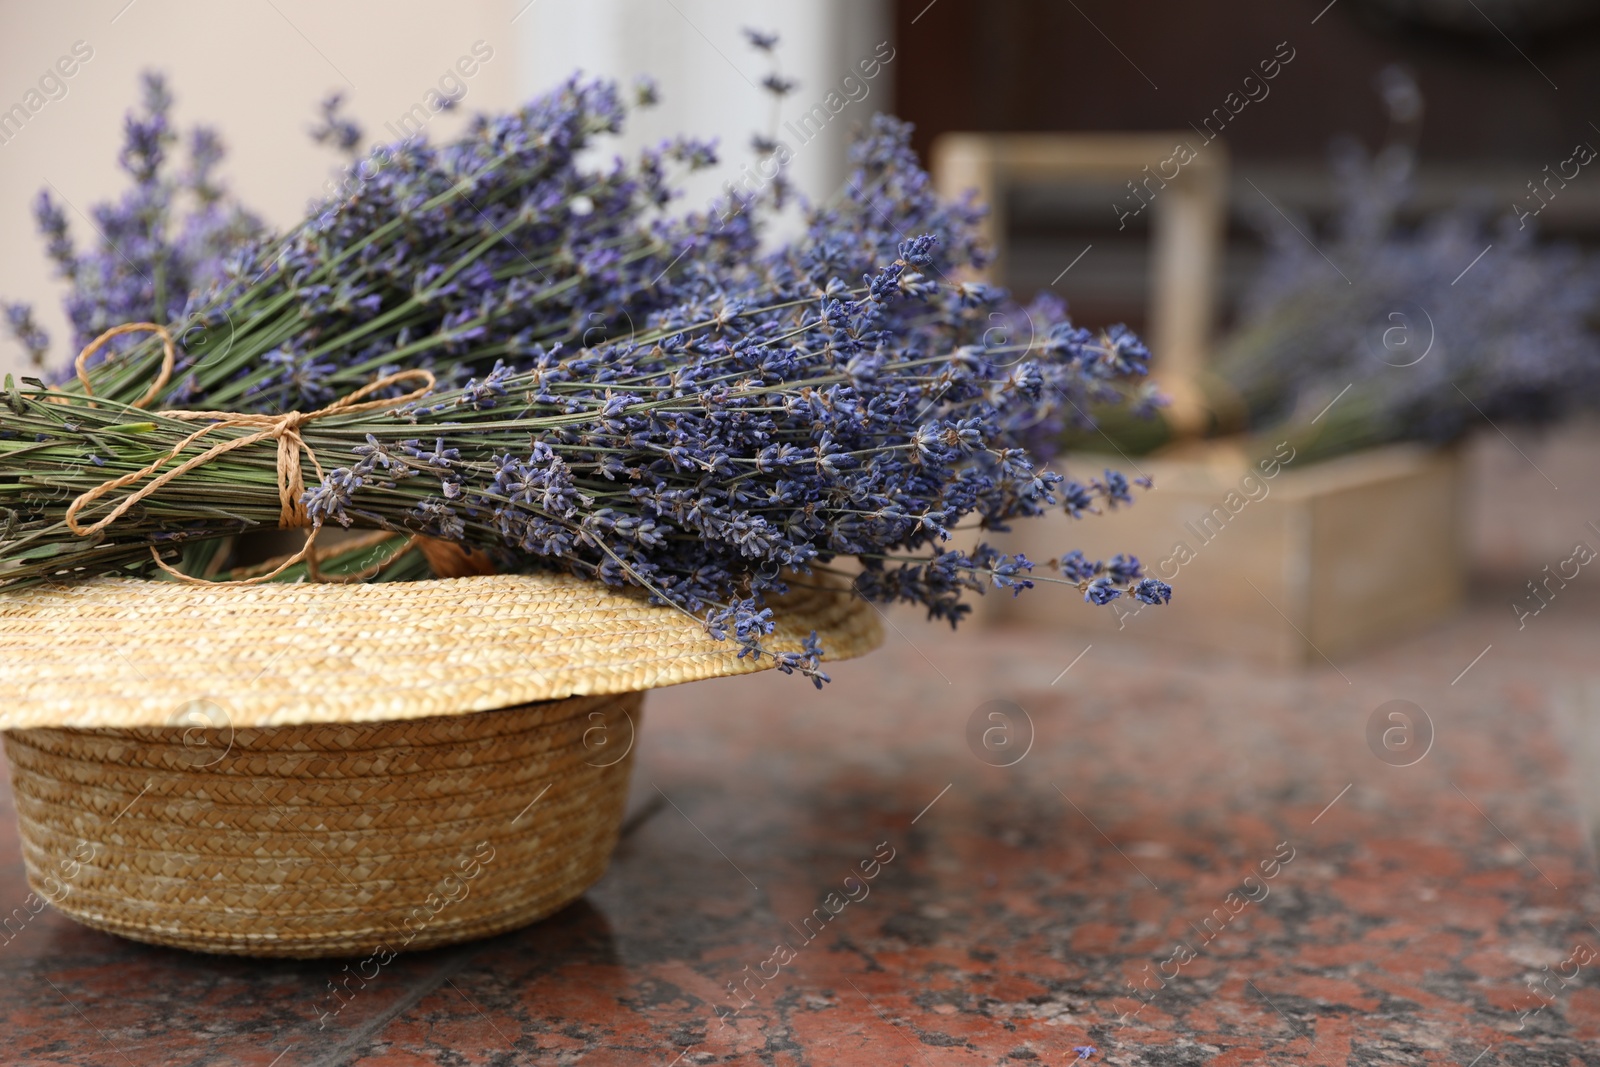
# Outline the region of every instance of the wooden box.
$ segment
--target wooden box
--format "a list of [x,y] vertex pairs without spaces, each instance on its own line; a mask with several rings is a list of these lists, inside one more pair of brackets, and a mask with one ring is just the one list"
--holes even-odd
[[1081,481],[1107,467],[1154,478],[1154,489],[1134,491],[1136,504],[1078,521],[1061,514],[1016,523],[1013,533],[993,537],[990,542],[1042,564],[1074,548],[1102,560],[1119,551],[1138,555],[1150,575],[1168,581],[1176,591],[1169,605],[1145,606],[1127,597],[1096,609],[1074,591],[1044,582],[1016,597],[991,591],[980,608],[983,622],[1036,625],[1081,632],[1091,642],[1096,634],[1155,639],[1287,665],[1327,661],[1337,667],[1341,657],[1426,626],[1451,614],[1463,596],[1461,465],[1457,452],[1399,444],[1305,467],[1270,461],[1257,470],[1228,446],[1210,446],[1197,459],[1163,460],[1075,456],[1066,467]]

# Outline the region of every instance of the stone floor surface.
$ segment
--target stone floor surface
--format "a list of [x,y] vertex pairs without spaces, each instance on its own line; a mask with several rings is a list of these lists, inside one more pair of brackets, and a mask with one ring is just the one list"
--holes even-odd
[[[356,1065],[956,1065],[1091,1062],[1164,1065],[1317,1064],[1600,1065],[1600,888],[1578,798],[1594,775],[1580,748],[1586,714],[1600,716],[1600,689],[1589,686],[1600,644],[1600,595],[1576,587],[1519,632],[1509,604],[1516,586],[1484,588],[1457,621],[1347,661],[1289,673],[1120,640],[991,631],[952,635],[899,615],[883,652],[833,668],[834,682],[819,694],[798,679],[764,674],[652,694],[638,741],[632,821],[609,872],[581,903],[510,936],[399,958],[335,1017],[321,1017],[326,986],[344,961],[266,962],[200,956],[139,945],[79,927],[47,908],[0,943],[0,1064]],[[8,789],[0,822],[0,912],[26,897]]]

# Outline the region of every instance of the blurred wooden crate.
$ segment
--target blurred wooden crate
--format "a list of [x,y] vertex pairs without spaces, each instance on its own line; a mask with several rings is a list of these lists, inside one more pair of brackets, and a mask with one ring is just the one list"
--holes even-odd
[[1135,505],[1077,522],[1060,513],[1017,523],[1013,532],[990,541],[1042,563],[1076,547],[1093,559],[1124,551],[1139,556],[1149,574],[1170,582],[1176,591],[1170,605],[1148,607],[1126,598],[1098,610],[1070,591],[1044,583],[1014,598],[1003,594],[984,597],[981,618],[987,622],[1044,626],[1097,634],[1120,634],[1239,654],[1282,665],[1327,662],[1425,627],[1453,613],[1464,592],[1460,454],[1400,444],[1300,468],[1289,461],[1269,476],[1225,445],[1203,449],[1200,458],[1128,461],[1119,458],[1076,456],[1070,466],[1081,478],[1105,467],[1152,476],[1156,488],[1135,493]]

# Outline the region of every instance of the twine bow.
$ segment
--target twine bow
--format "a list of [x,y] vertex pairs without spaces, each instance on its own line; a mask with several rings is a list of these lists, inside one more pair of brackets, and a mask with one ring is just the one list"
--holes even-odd
[[[63,519],[74,533],[87,538],[105,529],[128,511],[172,481],[226,453],[270,440],[277,442],[276,477],[280,503],[279,527],[311,529],[302,548],[266,573],[238,580],[246,585],[269,580],[300,561],[314,561],[312,549],[320,524],[313,523],[301,499],[305,492],[300,455],[303,451],[320,477],[324,477],[320,463],[299,432],[304,425],[325,417],[382,409],[422,398],[436,385],[434,374],[421,368],[400,371],[374,380],[319,410],[270,414],[172,409],[154,413],[163,417],[186,421],[208,421],[208,425],[183,438],[170,451],[142,469],[113,478],[77,496],[68,507]],[[85,359],[113,336],[134,331],[158,332],[167,352],[157,381],[135,407],[148,403],[169,377],[174,358],[171,334],[157,323],[134,323],[115,327],[99,336],[77,358],[78,375],[89,391],[84,368]],[[99,498],[148,478],[143,485],[90,525],[79,523],[78,512]],[[197,441],[216,431],[245,428],[254,431],[222,441],[164,472],[160,470]],[[398,397],[364,400],[373,393],[406,379],[423,381],[419,388]],[[186,575],[162,561],[154,545],[150,548],[158,567],[182,580],[210,584],[209,580]]]

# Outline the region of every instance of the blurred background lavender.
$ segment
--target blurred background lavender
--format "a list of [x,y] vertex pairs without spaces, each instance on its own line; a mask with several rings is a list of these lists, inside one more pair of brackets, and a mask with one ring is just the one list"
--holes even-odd
[[[1482,189],[1466,191],[1458,204],[1433,211],[1417,210],[1417,132],[1425,101],[1409,69],[1389,65],[1375,78],[1392,122],[1389,142],[1373,153],[1350,137],[1335,139],[1330,150],[1338,207],[1316,247],[1305,238],[1315,224],[1258,203],[1252,215],[1269,248],[1258,273],[1241,297],[1237,327],[1221,346],[1207,383],[1217,431],[1293,440],[1305,459],[1325,458],[1395,441],[1451,443],[1487,422],[1536,427],[1593,407],[1600,398],[1600,261],[1570,237],[1541,240],[1534,216],[1545,201],[1509,214]],[[1553,197],[1596,153],[1581,142],[1566,162],[1572,172],[1550,176],[1545,192]],[[1497,253],[1492,269],[1471,270],[1489,252]]]

